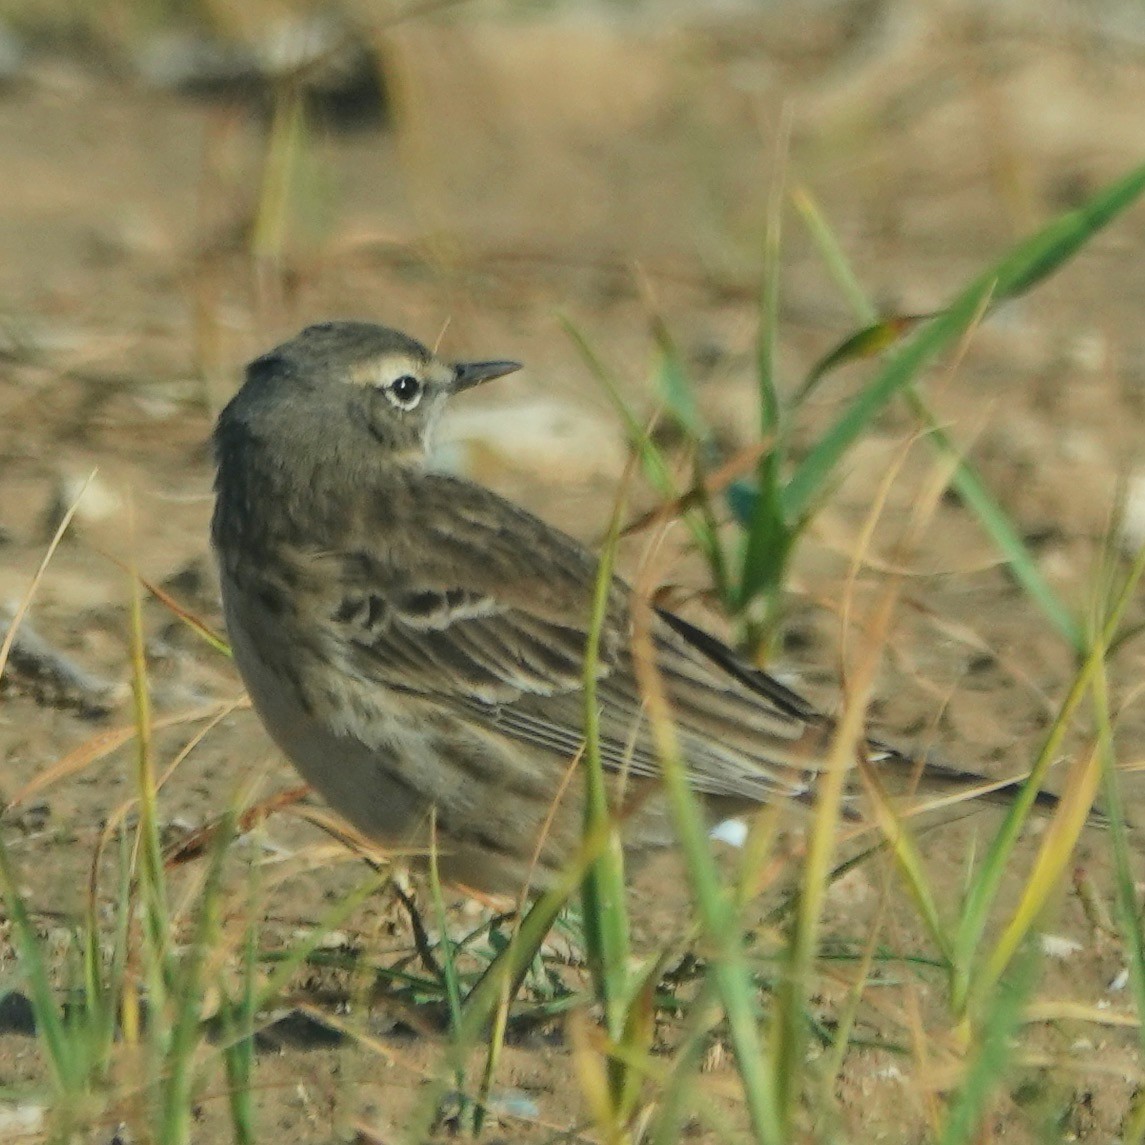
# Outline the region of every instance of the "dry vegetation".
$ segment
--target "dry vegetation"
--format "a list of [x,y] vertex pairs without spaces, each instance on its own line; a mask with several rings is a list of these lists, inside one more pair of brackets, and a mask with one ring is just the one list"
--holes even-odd
[[[457,1132],[503,1141],[1140,1141],[1145,952],[1139,927],[1140,716],[1139,559],[1145,499],[1138,461],[1143,394],[1140,126],[1145,70],[1130,8],[1025,5],[797,4],[688,13],[459,3],[389,11],[359,2],[339,24],[261,4],[55,6],[7,0],[0,15],[23,52],[0,91],[0,151],[8,174],[0,236],[0,600],[21,622],[2,648],[0,1141],[409,1142]],[[631,875],[624,908],[562,914],[506,1015],[496,977],[465,994],[498,954],[512,961],[516,923],[419,882],[420,942],[388,880],[345,841],[270,750],[226,657],[207,541],[210,420],[246,360],[307,322],[337,316],[380,319],[459,354],[522,359],[529,368],[454,412],[441,459],[598,544],[624,486],[629,520],[668,505],[618,546],[617,562],[849,720],[1001,778],[1033,770],[1066,799],[1053,821],[1017,809],[907,821],[873,790],[864,827],[842,820],[833,784],[810,812],[764,812],[741,853],[708,844],[677,784],[683,852]],[[584,858],[615,883],[606,807]],[[820,378],[815,364],[867,327]],[[1084,826],[1095,797],[1113,826]]]

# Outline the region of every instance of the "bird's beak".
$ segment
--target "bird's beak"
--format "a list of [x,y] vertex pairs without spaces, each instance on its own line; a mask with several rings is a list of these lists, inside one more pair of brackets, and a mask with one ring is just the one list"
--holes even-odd
[[455,365],[453,392],[459,392],[518,370],[522,367],[521,363],[513,361],[486,361],[483,362],[459,363]]

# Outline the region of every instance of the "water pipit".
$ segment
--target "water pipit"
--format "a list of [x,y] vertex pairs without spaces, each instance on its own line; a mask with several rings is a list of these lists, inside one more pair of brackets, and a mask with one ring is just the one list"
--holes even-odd
[[[433,818],[443,876],[479,891],[516,894],[526,879],[544,889],[580,844],[583,785],[575,777],[553,805],[585,736],[584,668],[598,559],[579,542],[477,483],[427,467],[427,444],[444,405],[453,395],[520,368],[512,361],[446,362],[400,332],[364,322],[334,322],[310,327],[249,365],[243,387],[221,413],[215,433],[217,498],[212,527],[233,654],[262,723],[307,781],[360,832],[391,847],[425,848]],[[813,793],[834,733],[834,723],[794,692],[670,610],[652,611],[650,642],[691,785],[716,821],[778,798],[805,800]],[[674,834],[658,785],[660,763],[639,687],[632,643],[634,608],[630,586],[616,577],[608,595],[596,669],[601,755],[610,774],[624,777],[632,809],[625,822],[626,845],[636,852],[668,845]],[[908,773],[919,765],[911,756],[872,742],[865,749],[877,766]],[[969,773],[927,764],[927,779],[962,789],[985,781]]]

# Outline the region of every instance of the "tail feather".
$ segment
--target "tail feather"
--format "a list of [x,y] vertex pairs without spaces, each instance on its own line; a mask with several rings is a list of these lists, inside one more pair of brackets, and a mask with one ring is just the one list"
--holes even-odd
[[[879,743],[871,743],[872,763],[883,772],[890,763],[901,778],[907,776],[908,790],[915,795],[931,796],[939,805],[949,800],[958,803],[973,799],[1000,806],[1010,807],[1025,789],[1027,780],[1025,776],[1000,781],[975,772],[956,767],[934,758],[931,753],[909,754]],[[1033,809],[1047,815],[1054,813],[1062,802],[1058,795],[1040,788],[1034,796]],[[1108,826],[1108,817],[1097,807],[1089,811],[1088,821],[1091,826]]]

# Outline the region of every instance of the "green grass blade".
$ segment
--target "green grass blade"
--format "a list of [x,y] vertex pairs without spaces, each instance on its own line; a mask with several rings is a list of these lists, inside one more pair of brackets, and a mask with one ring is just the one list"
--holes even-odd
[[[827,892],[830,883],[846,789],[854,761],[865,738],[866,713],[878,662],[878,647],[867,646],[850,671],[847,702],[839,716],[830,748],[816,784],[814,814],[807,837],[807,847],[793,930],[777,995],[773,1025],[777,1070],[777,1087],[786,1129],[790,1132],[803,1072],[807,1023],[806,1015]],[[865,626],[871,634],[880,634],[888,630],[895,599],[893,588],[886,590]],[[912,842],[899,824],[895,823],[899,851]],[[863,775],[872,785],[877,783],[873,768],[859,757]],[[890,808],[877,790],[878,810],[889,816]],[[928,890],[925,879],[918,879],[925,897]]]
[[659,354],[655,378],[657,392],[671,416],[697,446],[701,447],[711,438],[711,430],[701,414],[695,391],[682,357],[663,318],[654,314],[652,326],[653,335]]
[[435,923],[439,933],[439,943],[442,957],[441,966],[452,1031],[455,1037],[460,1028],[462,1013],[462,993],[457,964],[455,943],[448,933],[448,916],[439,871],[436,825],[434,820],[431,841],[429,872],[429,883]]
[[877,412],[918,374],[924,365],[967,331],[988,302],[1011,298],[1031,287],[1067,261],[1090,238],[1139,197],[1145,187],[1145,166],[1141,166],[1090,200],[1085,206],[1058,218],[1011,251],[963,291],[949,307],[896,351],[878,376],[854,398],[844,415],[822,436],[793,475],[785,490],[784,505],[789,520],[797,519],[806,513],[849,447],[868,428]]
[[[1145,938],[1131,853],[1124,798],[1117,772],[1107,686],[1103,664],[1094,679],[1093,700],[1102,768],[1103,808],[1109,823],[1114,880],[1115,914],[1123,939],[1131,987],[1139,1021],[1138,1036],[1143,1051],[1145,1051]],[[1127,578],[1127,585],[1135,588],[1145,569],[1145,547],[1138,552]],[[1145,1137],[1145,1107],[1133,1118]]]
[[[739,578],[734,601],[736,614],[749,614],[750,623],[745,642],[755,647],[770,635],[779,590],[783,587],[794,535],[783,501],[784,421],[775,375],[775,350],[778,337],[783,205],[783,177],[777,174],[769,201],[758,311],[758,335],[756,345],[756,368],[761,438],[774,443],[759,460],[754,501],[746,527]],[[764,617],[750,617],[750,607],[761,594],[764,599]],[[782,146],[786,148],[786,134]]]
[[972,1061],[960,1087],[951,1099],[943,1131],[939,1139],[940,1145],[965,1145],[978,1140],[982,1120],[987,1114],[991,1102],[1012,1069],[1014,1058],[1013,1040],[1021,1024],[1025,1005],[1037,980],[1036,950],[1032,946],[992,994],[989,1006],[984,1008],[985,1020],[974,1032]]
[[788,520],[798,519],[810,510],[846,452],[870,426],[881,409],[898,393],[915,380],[925,364],[964,334],[981,312],[993,289],[993,279],[985,275],[963,293],[953,304],[894,353],[881,371],[851,402],[844,414],[822,434],[792,476],[783,491],[783,507]]
[[1084,637],[1078,621],[1053,590],[1043,575],[1036,559],[1018,533],[1008,515],[999,505],[976,472],[958,453],[957,446],[941,428],[920,397],[912,389],[906,394],[916,415],[929,426],[931,440],[950,456],[957,458],[950,484],[962,501],[975,515],[1007,563],[1014,577],[1072,648],[1079,653],[1084,649]]
[[922,921],[949,965],[953,955],[952,944],[943,924],[937,902],[915,837],[904,818],[896,811],[882,784],[876,767],[861,764],[861,774],[887,848],[893,855]]
[[62,1096],[74,1096],[82,1081],[73,1045],[68,1035],[62,1014],[51,987],[45,953],[19,890],[19,883],[7,849],[0,834],[0,888],[6,903],[15,944],[20,956],[22,970],[28,985],[28,994],[32,1007],[39,1039],[43,1045],[55,1084]]
[[[622,421],[632,447],[636,452],[646,477],[656,491],[666,500],[678,500],[682,493],[673,477],[671,465],[622,396],[618,382],[595,352],[585,336],[568,318],[560,317],[562,326],[580,354],[590,372],[602,387]],[[728,600],[730,595],[723,579],[724,558],[720,539],[711,515],[691,508],[682,513],[681,517],[694,542],[717,579],[717,590],[721,599]]]
[[[601,633],[608,616],[612,593],[614,560],[624,506],[623,495],[615,505],[608,537],[599,558],[588,638],[584,659],[585,745],[583,758],[585,793],[584,838],[602,833],[608,842],[587,872],[582,890],[583,922],[588,959],[597,998],[604,1012],[606,1033],[614,1044],[624,1041],[629,995],[630,926],[628,917],[620,827],[606,780],[600,749],[600,712],[597,690]],[[624,1064],[612,1056],[609,1060],[609,1079],[613,1109],[619,1112],[628,1084]]]
[[1137,199],[1145,189],[1145,163],[1104,189],[1080,207],[1060,216],[1018,247],[996,270],[995,304],[1020,296],[1054,272],[1078,251],[1090,239]]
[[151,961],[150,987],[153,1005],[163,994],[161,987],[169,951],[169,912],[163,863],[152,746],[153,728],[145,646],[145,636],[139,578],[131,571],[129,575],[130,597],[129,652],[132,670],[133,720],[136,731],[136,763],[135,786],[138,805],[139,892],[146,931],[145,949]]
[[257,896],[253,893],[256,867],[252,866],[248,902],[252,907],[243,946],[238,1003],[228,1001],[223,1011],[224,1037],[223,1057],[232,1130],[235,1145],[256,1145],[257,1129],[252,1089],[255,1055],[255,1021],[256,1015],[258,960]]
[[878,316],[875,308],[868,299],[866,293],[851,267],[850,263],[812,195],[804,185],[797,183],[791,187],[789,194],[791,201],[802,220],[830,273],[846,298],[854,312],[869,325],[876,323]]
[[1141,1047],[1145,1052],[1145,930],[1142,925],[1124,806],[1124,797],[1121,791],[1112,752],[1103,750],[1103,806],[1108,819],[1114,868],[1116,916],[1124,943],[1134,1001],[1139,1021],[1138,1036]]
[[677,498],[679,494],[669,463],[623,397],[617,380],[595,352],[584,333],[567,318],[560,317],[561,325],[580,354],[590,372],[602,387],[622,421],[631,444],[636,451],[646,476],[658,493],[667,498]]
[[[1008,517],[930,411],[915,387],[907,386],[906,395],[916,416],[930,428],[930,441],[958,462],[950,482],[965,506],[974,513],[1011,568],[1011,572],[1071,646],[1082,649],[1082,634],[1076,619],[1055,594]],[[930,320],[935,315],[876,317],[874,308],[865,296],[839,244],[809,194],[799,187],[791,195],[824,261],[861,320],[869,324],[829,352],[813,367],[791,404],[796,407],[832,369],[847,363],[886,351],[922,322]]]
[[797,532],[789,527],[782,500],[783,495],[776,460],[772,457],[761,460],[759,470],[758,483],[744,541],[740,578],[735,603],[737,613],[745,613],[760,594],[773,598],[785,584],[787,565]]
[[830,373],[846,365],[878,356],[895,346],[921,323],[930,320],[934,315],[889,315],[849,336],[832,348],[814,364],[791,401],[793,408],[801,405]]
[[[1092,808],[1101,772],[1101,752],[1096,745],[1072,769],[1056,814],[1044,836],[1032,869],[1026,877],[1018,903],[1012,910],[999,939],[978,978],[975,990],[986,989],[999,979],[1040,917],[1067,868]],[[1103,676],[1103,665],[1099,665],[1095,682]]]
[[760,429],[762,438],[781,441],[781,409],[775,376],[775,350],[778,338],[784,186],[784,175],[789,117],[785,117],[786,121],[777,170],[769,198],[763,262],[758,309],[758,334],[756,346],[756,367],[760,406]]
[[222,885],[224,864],[237,819],[232,807],[224,817],[213,838],[194,928],[189,941],[174,966],[172,1000],[175,1009],[163,1071],[161,1129],[160,1141],[170,1145],[183,1145],[191,1139],[194,1089],[196,1081],[196,1051],[205,1034],[201,1007],[206,985],[203,974],[208,955],[216,946],[220,929],[223,889]]
[[979,950],[991,907],[1008,869],[1010,860],[1023,826],[1052,761],[1058,756],[1074,714],[1099,673],[1103,672],[1106,654],[1134,597],[1136,587],[1145,569],[1144,549],[1136,560],[1097,637],[1093,640],[1030,774],[1008,810],[1001,826],[991,841],[981,869],[969,888],[955,943],[954,1004],[957,1010],[965,1007],[971,985],[971,966]]
[[774,1062],[761,1037],[756,1012],[756,988],[741,937],[739,919],[730,890],[723,886],[710,846],[705,820],[690,785],[652,651],[645,615],[636,617],[634,656],[641,693],[646,704],[662,770],[662,780],[686,866],[703,933],[712,950],[710,970],[727,1017],[729,1033],[752,1129],[758,1145],[779,1145],[785,1138]]
[[686,778],[681,760],[664,760],[665,783],[706,938],[714,945],[711,971],[728,1020],[729,1034],[753,1130],[759,1145],[779,1145],[783,1140],[774,1063],[770,1060],[758,1028],[755,985],[740,936],[740,925],[726,889],[720,885],[718,870],[710,850],[704,820]]

